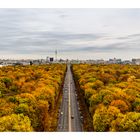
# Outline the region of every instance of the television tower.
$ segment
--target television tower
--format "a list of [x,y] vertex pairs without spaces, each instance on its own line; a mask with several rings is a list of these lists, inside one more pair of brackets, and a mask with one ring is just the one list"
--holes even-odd
[[57,61],[57,50],[55,50],[55,61]]

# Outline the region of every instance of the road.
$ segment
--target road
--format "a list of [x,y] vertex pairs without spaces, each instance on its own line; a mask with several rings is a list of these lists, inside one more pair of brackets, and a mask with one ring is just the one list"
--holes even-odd
[[70,67],[70,64],[68,64],[67,67],[66,77],[65,78],[63,90],[63,94],[62,101],[59,113],[58,128],[57,127],[58,132],[81,132],[82,130],[82,126],[80,118],[80,114],[78,109],[78,105],[77,96],[75,89],[75,85],[72,74]]

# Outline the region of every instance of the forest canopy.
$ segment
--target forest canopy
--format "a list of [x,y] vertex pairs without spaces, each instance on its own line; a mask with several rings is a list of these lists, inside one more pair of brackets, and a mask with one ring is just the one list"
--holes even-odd
[[16,66],[11,66],[1,67],[0,70],[0,131],[54,131],[54,130],[57,126],[57,117],[58,109],[57,104],[60,92],[61,92],[62,87],[64,79],[66,69],[66,65],[64,64],[50,64],[46,65],[42,65]]
[[85,100],[87,106],[91,116],[92,116],[92,120],[94,131],[136,131],[140,132],[140,66],[136,65],[128,65],[112,64],[108,65],[98,64],[73,64],[72,68],[74,75],[75,81],[78,82],[79,88],[80,88],[80,92]]

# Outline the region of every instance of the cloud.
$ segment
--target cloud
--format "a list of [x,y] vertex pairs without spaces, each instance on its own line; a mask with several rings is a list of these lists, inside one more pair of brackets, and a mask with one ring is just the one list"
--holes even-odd
[[[69,51],[76,52],[74,51],[79,52],[79,51],[82,52],[111,52],[118,51],[122,50],[120,51],[128,50],[128,48],[124,47],[124,44],[122,43],[116,43],[107,45],[99,46],[84,46],[67,49],[63,50],[64,51]],[[130,47],[129,49],[131,49]]]
[[63,18],[68,18],[69,16],[65,14],[62,14],[58,17]]
[[[28,33],[28,32],[23,34],[17,35],[12,36],[14,37],[8,37],[6,36],[2,39],[4,39],[6,43],[0,42],[0,48],[6,51],[8,47],[8,51],[12,51],[12,52],[17,50],[18,54],[20,50],[25,52],[29,51],[30,53],[34,51],[42,51],[42,52],[46,50],[54,50],[55,47],[61,49],[69,47],[70,46],[66,43],[69,42],[73,42],[76,40],[81,40],[85,41],[90,40],[96,40],[102,38],[102,36],[101,35],[91,34],[76,34],[61,32],[38,32]],[[15,47],[12,47],[13,46]]]
[[108,52],[114,54],[119,53],[123,55],[124,52],[135,52],[135,54],[138,54],[140,50],[140,35],[139,31],[140,23],[140,10],[130,9],[125,10],[121,9],[0,9],[0,49],[2,53],[10,55],[19,54],[26,56],[28,54],[39,56],[48,52],[54,52],[55,49],[65,53],[71,52],[75,55],[81,53],[81,55],[86,52],[88,58],[90,52],[100,52],[104,53]]
[[136,33],[138,34],[131,34],[121,37],[116,38],[118,39],[134,39],[138,37],[140,38],[140,33]]

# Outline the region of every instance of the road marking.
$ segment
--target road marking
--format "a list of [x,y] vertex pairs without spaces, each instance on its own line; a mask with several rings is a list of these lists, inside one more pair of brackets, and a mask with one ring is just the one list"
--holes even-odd
[[69,89],[69,106],[68,104],[69,108],[68,106],[69,110],[69,130],[71,133],[71,103],[70,99],[71,101],[70,94],[70,69],[68,67],[68,74],[69,78],[68,76],[69,83],[68,81]]

